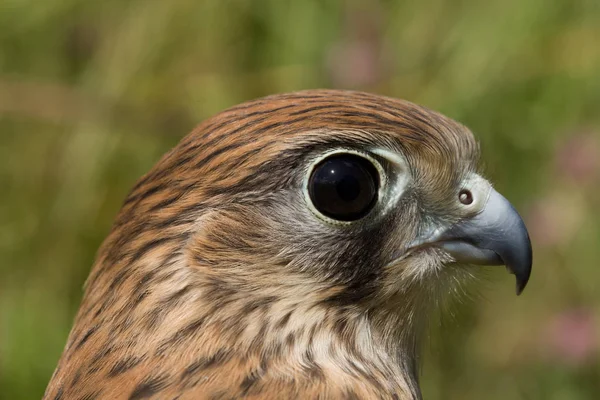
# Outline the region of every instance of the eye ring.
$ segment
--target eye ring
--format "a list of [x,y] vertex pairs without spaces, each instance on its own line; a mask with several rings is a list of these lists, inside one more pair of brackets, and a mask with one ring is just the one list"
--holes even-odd
[[384,171],[379,162],[369,154],[350,149],[338,149],[326,153],[313,160],[304,180],[304,195],[309,208],[321,219],[333,224],[350,224],[367,216],[381,199],[386,180]]

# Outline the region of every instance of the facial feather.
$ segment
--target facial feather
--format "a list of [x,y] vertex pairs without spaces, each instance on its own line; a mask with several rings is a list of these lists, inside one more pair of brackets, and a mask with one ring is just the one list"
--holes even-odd
[[[419,340],[432,300],[470,275],[468,268],[446,266],[453,259],[441,250],[431,249],[410,255],[406,249],[433,223],[453,224],[463,218],[455,196],[465,178],[476,172],[480,149],[467,128],[441,115],[411,103],[358,92],[318,90],[268,97],[234,107],[202,123],[135,185],[124,204],[87,280],[84,298],[63,355],[44,398],[72,398],[88,394],[106,398],[225,398],[246,396],[260,398],[419,398],[415,365]],[[374,210],[355,224],[331,224],[307,207],[306,180],[316,159],[330,151],[354,152],[373,158],[387,177]]]

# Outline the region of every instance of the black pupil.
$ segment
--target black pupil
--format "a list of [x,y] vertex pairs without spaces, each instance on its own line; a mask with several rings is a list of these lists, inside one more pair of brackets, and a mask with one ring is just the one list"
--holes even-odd
[[308,190],[311,199],[316,209],[330,218],[343,221],[350,221],[358,219],[366,215],[372,208],[376,202],[379,182],[377,171],[371,162],[361,156],[350,154],[341,154],[329,157],[319,163],[314,169],[310,178]]

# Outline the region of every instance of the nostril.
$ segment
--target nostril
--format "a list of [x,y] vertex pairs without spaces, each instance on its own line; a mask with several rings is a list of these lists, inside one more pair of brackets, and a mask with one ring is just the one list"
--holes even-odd
[[462,204],[467,205],[469,205],[473,203],[473,196],[471,192],[468,190],[464,189],[459,192],[459,200]]

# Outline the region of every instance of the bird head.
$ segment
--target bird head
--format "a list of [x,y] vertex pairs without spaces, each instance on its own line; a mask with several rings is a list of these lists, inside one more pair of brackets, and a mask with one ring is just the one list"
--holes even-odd
[[367,310],[379,307],[406,312],[442,292],[457,291],[457,285],[477,272],[473,265],[505,265],[516,277],[518,294],[525,287],[531,271],[532,255],[527,230],[514,208],[478,172],[479,147],[468,128],[431,110],[403,101],[356,92],[330,91],[309,91],[264,98],[229,109],[199,126],[138,183],[127,200],[99,263],[104,265],[127,262],[129,274],[143,258],[160,270],[177,254],[195,280],[214,284],[213,295],[220,298],[229,293],[248,298],[281,299],[301,304],[304,299]]
[[517,294],[525,287],[531,271],[532,253],[526,228],[515,210],[478,171],[479,148],[471,132],[457,122],[413,103],[357,92],[317,90],[268,97],[233,107],[202,123],[163,158],[130,192],[110,234],[98,253],[74,327],[47,394],[61,393],[66,386],[71,394],[94,390],[107,396],[123,392],[174,394],[197,388],[199,394],[227,392],[236,399],[250,390],[275,390],[270,397],[284,397],[277,388],[287,387],[292,397],[303,387],[307,398],[325,392],[337,398],[360,392],[364,398],[380,397],[382,393],[404,393],[406,398],[419,398],[415,362],[418,337],[429,309],[447,294],[462,292],[462,285],[485,265],[505,265],[517,278]]

